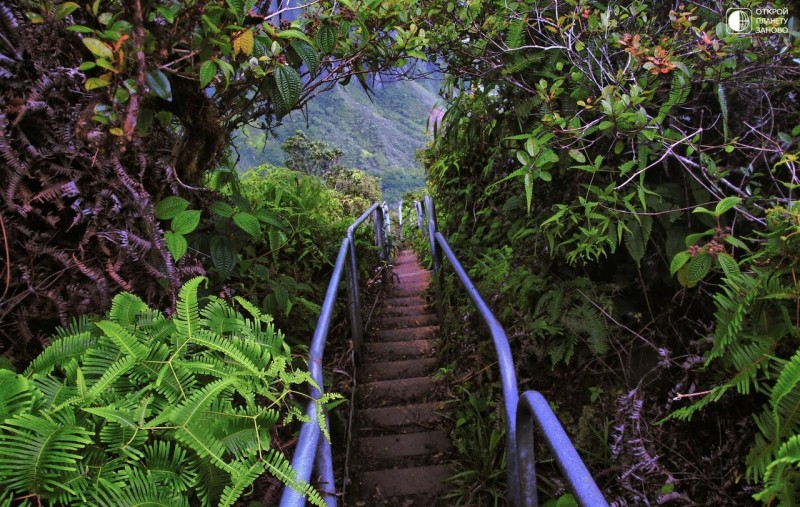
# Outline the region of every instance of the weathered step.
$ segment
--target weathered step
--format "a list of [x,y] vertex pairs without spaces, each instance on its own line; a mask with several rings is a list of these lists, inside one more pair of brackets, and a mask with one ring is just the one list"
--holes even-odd
[[372,342],[401,341],[431,339],[435,337],[439,330],[439,326],[423,326],[419,327],[394,329],[378,329],[371,331],[366,341]]
[[431,278],[431,272],[427,270],[412,266],[406,269],[394,269],[393,272],[400,280],[401,284],[408,282],[416,283],[425,282],[429,282]]
[[385,307],[380,310],[379,317],[406,316],[414,316],[432,312],[424,301],[418,301],[417,304],[412,305],[392,306],[387,304]]
[[367,459],[377,458],[388,459],[447,453],[453,448],[446,433],[440,430],[391,435],[357,438],[356,443],[357,453]]
[[434,358],[419,359],[368,364],[363,366],[360,373],[361,381],[366,383],[376,381],[392,380],[406,378],[421,377],[432,374],[436,369],[438,361]]
[[449,465],[433,465],[412,468],[374,471],[364,473],[358,478],[364,491],[368,491],[377,498],[418,495],[422,494],[434,495],[444,491],[445,487],[444,481],[452,475]]
[[367,361],[374,362],[385,362],[409,359],[415,359],[427,357],[431,357],[435,351],[431,340],[414,340],[412,341],[380,342],[376,343],[368,343],[364,344],[365,357]]
[[425,298],[420,297],[416,296],[407,296],[405,297],[390,297],[385,299],[385,303],[387,308],[393,308],[407,306],[412,306],[427,305],[428,303]]
[[363,384],[358,387],[358,393],[363,403],[374,407],[384,405],[391,405],[428,399],[438,394],[439,384],[435,382],[429,377],[417,377],[383,381],[376,381]]
[[400,431],[404,429],[419,428],[434,428],[442,419],[441,413],[444,409],[444,402],[428,402],[413,404],[374,408],[369,408],[358,410],[358,417],[361,422],[362,429],[369,430],[381,430]]
[[418,315],[392,316],[385,316],[377,317],[373,322],[374,327],[381,329],[392,329],[416,327],[426,326],[430,326],[438,324],[438,318],[436,314],[422,314]]
[[410,297],[423,297],[427,290],[427,285],[423,286],[417,287],[412,287],[400,289],[395,288],[390,291],[389,296],[393,298],[398,297],[403,297],[401,298]]

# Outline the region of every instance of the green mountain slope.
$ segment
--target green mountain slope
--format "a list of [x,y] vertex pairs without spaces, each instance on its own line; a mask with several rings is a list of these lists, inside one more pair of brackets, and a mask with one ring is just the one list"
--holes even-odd
[[370,98],[356,82],[346,87],[339,86],[313,99],[307,109],[307,114],[297,111],[286,117],[273,138],[263,130],[250,127],[240,132],[235,141],[240,156],[239,167],[245,170],[263,163],[283,165],[285,157],[280,144],[297,130],[304,130],[307,136],[315,140],[323,141],[343,151],[342,164],[360,169],[381,178],[384,197],[389,202],[398,201],[404,192],[424,186],[424,172],[415,158],[416,151],[424,147],[427,137],[426,124],[431,111],[438,99],[436,92],[438,81],[418,80],[376,84]]

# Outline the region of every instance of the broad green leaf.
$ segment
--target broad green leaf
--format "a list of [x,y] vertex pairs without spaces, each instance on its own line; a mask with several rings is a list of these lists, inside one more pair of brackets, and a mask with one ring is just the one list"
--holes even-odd
[[213,213],[226,218],[230,218],[234,213],[233,207],[228,204],[224,202],[219,201],[215,201],[209,205],[209,210]]
[[707,214],[713,216],[719,216],[713,211],[709,210],[699,206],[692,211],[692,213],[696,213]]
[[261,238],[261,229],[260,224],[257,218],[250,214],[245,212],[237,212],[233,217],[234,222],[243,230],[255,238]]
[[239,24],[243,23],[245,12],[245,5],[244,0],[226,0],[227,4],[236,17]]
[[171,231],[167,231],[164,238],[167,246],[174,259],[176,262],[184,256],[188,249],[188,243],[183,235],[174,233]]
[[670,265],[670,274],[673,275],[691,259],[691,254],[687,251],[681,251],[676,254],[673,258]]
[[746,251],[750,251],[750,249],[747,245],[737,238],[736,238],[732,236],[725,236],[724,239],[725,242],[735,247],[740,248]]
[[74,2],[65,2],[57,7],[54,13],[54,20],[61,20],[67,17],[73,12],[79,8],[78,4]]
[[275,69],[275,80],[278,91],[287,109],[292,107],[298,100],[302,92],[302,83],[300,77],[294,69],[286,65],[278,65]]
[[527,207],[527,211],[530,215],[532,204],[532,196],[533,184],[531,172],[527,172],[524,177],[524,182],[526,198]]
[[717,254],[717,259],[720,266],[725,274],[729,279],[740,273],[740,269],[738,264],[734,258],[730,255],[726,253],[722,252]]
[[320,57],[316,50],[309,44],[303,41],[297,40],[293,40],[289,43],[301,58],[307,67],[312,76],[317,74],[321,62]]
[[106,44],[98,39],[92,38],[83,38],[82,41],[83,43],[95,56],[109,60],[114,60],[114,55],[111,48]]
[[87,91],[107,86],[110,84],[110,80],[103,78],[99,78],[91,77],[93,78],[88,78],[85,84],[85,87]]
[[213,60],[206,60],[201,66],[199,71],[200,87],[205,88],[209,84],[216,74],[217,70],[217,66]]
[[156,206],[155,211],[156,218],[163,220],[171,219],[178,215],[181,212],[187,209],[189,205],[189,201],[177,196],[168,196],[160,201]]
[[315,39],[318,49],[324,54],[328,54],[332,52],[336,44],[337,31],[332,25],[321,25],[316,35]]
[[95,30],[89,27],[81,25],[72,25],[65,28],[69,31],[71,31],[81,33],[95,33]]
[[310,44],[312,42],[305,33],[299,30],[292,28],[282,31],[277,34],[279,38],[286,39],[296,39],[301,40]]
[[569,156],[579,163],[583,164],[587,161],[584,155],[580,150],[576,149],[572,149],[568,151]]
[[146,78],[147,83],[151,91],[157,96],[163,99],[172,102],[172,93],[170,81],[162,71],[156,69],[147,73]]
[[731,196],[723,199],[716,205],[715,212],[716,216],[720,216],[726,212],[731,209],[742,201],[741,197]]
[[236,265],[237,259],[237,253],[231,244],[227,239],[220,237],[215,237],[212,241],[210,247],[210,251],[213,263],[223,281],[229,277]]
[[704,251],[699,253],[693,258],[689,262],[687,266],[687,279],[689,283],[696,283],[703,279],[708,273],[712,265],[712,259],[711,255]]
[[172,230],[177,234],[188,234],[194,231],[198,225],[200,220],[201,214],[201,210],[186,210],[179,213],[172,219],[171,226]]

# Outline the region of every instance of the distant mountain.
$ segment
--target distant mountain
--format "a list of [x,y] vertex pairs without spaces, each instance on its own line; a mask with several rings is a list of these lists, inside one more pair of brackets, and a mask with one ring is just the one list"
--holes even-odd
[[296,111],[286,117],[273,138],[260,129],[246,128],[237,135],[235,144],[240,156],[239,166],[244,170],[265,163],[283,166],[285,158],[281,145],[284,140],[298,130],[303,130],[312,140],[323,141],[343,151],[342,164],[361,169],[382,179],[384,199],[390,202],[397,202],[405,191],[424,187],[424,174],[421,166],[415,159],[416,150],[422,149],[428,139],[426,127],[430,114],[438,100],[438,80],[426,79],[413,81],[376,82],[369,97],[355,80],[346,87],[339,86],[313,99],[307,107],[308,124],[302,112]]

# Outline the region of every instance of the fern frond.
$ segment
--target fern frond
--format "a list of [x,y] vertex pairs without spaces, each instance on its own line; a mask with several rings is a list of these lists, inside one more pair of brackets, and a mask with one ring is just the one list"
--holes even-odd
[[800,479],[800,435],[792,435],[781,447],[776,454],[775,458],[767,467],[763,482],[763,490],[755,495],[754,499],[758,500],[767,505],[773,504],[775,500],[779,500],[779,505],[789,505],[795,501],[795,487],[791,486]]
[[192,342],[225,355],[228,360],[234,361],[242,368],[246,370],[255,377],[261,377],[261,368],[257,367],[237,346],[236,341],[228,339],[205,330],[199,330],[192,339]]
[[144,458],[143,463],[147,474],[153,477],[156,483],[175,491],[184,492],[197,483],[197,472],[191,461],[187,460],[187,452],[179,444],[166,441],[157,441],[144,446]]
[[180,351],[188,341],[192,340],[200,325],[200,318],[198,308],[198,286],[208,278],[200,276],[192,279],[185,283],[181,289],[179,295],[176,305],[176,313],[173,322],[175,326],[175,336],[177,349]]
[[126,467],[120,475],[124,480],[124,486],[111,483],[107,483],[96,492],[95,500],[100,507],[189,507],[188,498],[179,491],[174,491],[168,488],[160,487],[154,477],[137,468]]
[[98,337],[89,331],[84,331],[76,334],[65,336],[53,342],[37,357],[33,360],[24,373],[25,377],[44,376],[51,372],[56,366],[64,364],[71,360],[79,357],[97,345]]
[[241,330],[244,318],[230,306],[225,303],[225,301],[215,297],[209,297],[209,303],[202,309],[201,316],[205,319],[203,325],[218,335],[226,335],[232,333],[236,333]]
[[269,473],[294,490],[305,495],[312,504],[322,507],[326,505],[320,494],[309,484],[297,481],[296,476],[296,471],[292,468],[290,463],[280,451],[274,449],[264,456],[264,462]]
[[148,311],[148,307],[142,299],[135,295],[130,293],[121,293],[114,297],[111,308],[109,312],[109,318],[113,321],[123,326],[130,326],[136,323],[138,316]]
[[15,415],[31,411],[37,398],[41,398],[41,396],[35,389],[35,385],[28,379],[9,370],[0,370],[0,406],[0,422]]
[[232,475],[231,481],[224,489],[219,503],[220,507],[230,507],[249,486],[261,475],[266,471],[267,467],[266,463],[259,461],[241,464],[237,463],[234,467],[235,472]]
[[103,331],[105,336],[112,340],[122,353],[133,357],[137,359],[144,359],[148,354],[148,349],[144,344],[140,343],[137,337],[118,323],[113,321],[102,321],[95,324]]
[[12,490],[23,493],[44,494],[66,488],[62,481],[62,473],[76,470],[78,461],[82,459],[81,451],[92,442],[90,431],[80,426],[52,421],[30,414],[18,414],[4,421],[0,428],[4,431],[0,436],[0,482]]

